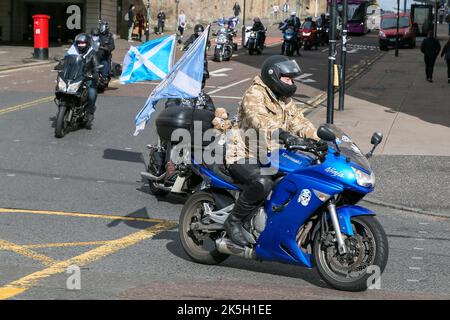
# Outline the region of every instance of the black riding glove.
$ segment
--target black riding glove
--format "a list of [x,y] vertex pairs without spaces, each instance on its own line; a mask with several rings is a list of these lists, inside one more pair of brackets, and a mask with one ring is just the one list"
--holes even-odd
[[319,151],[323,152],[328,150],[328,146],[327,142],[323,140],[318,140],[320,141],[316,141],[316,150]]
[[278,132],[279,136],[279,140],[287,147],[285,148],[290,148],[290,147],[298,145],[302,145],[304,144],[304,140],[297,136],[293,135],[288,132],[281,129],[279,129]]

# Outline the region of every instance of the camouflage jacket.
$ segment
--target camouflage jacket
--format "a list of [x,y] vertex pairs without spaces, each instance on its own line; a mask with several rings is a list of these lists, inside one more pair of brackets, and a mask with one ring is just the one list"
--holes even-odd
[[[233,129],[228,132],[228,136],[226,154],[226,163],[231,164],[236,162],[245,158],[255,158],[258,154],[262,155],[279,147],[278,141],[273,140],[272,134],[280,128],[293,134],[303,138],[311,138],[319,140],[316,134],[316,130],[312,123],[307,119],[295,104],[291,98],[285,101],[281,101],[277,99],[269,88],[265,85],[260,77],[256,75],[251,86],[244,94],[243,99],[238,109],[237,121]],[[247,140],[247,145],[243,142]]]

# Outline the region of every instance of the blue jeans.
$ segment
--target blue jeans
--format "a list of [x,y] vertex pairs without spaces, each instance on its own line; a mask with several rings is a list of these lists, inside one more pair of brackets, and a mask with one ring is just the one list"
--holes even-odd
[[100,60],[100,64],[104,66],[103,67],[101,70],[102,74],[105,79],[107,79],[110,73],[111,65],[111,55],[109,55],[108,58]]
[[95,102],[96,104],[97,94],[97,89],[94,81],[90,80],[89,82],[88,80],[88,91],[87,104],[84,111],[94,114],[96,110]]

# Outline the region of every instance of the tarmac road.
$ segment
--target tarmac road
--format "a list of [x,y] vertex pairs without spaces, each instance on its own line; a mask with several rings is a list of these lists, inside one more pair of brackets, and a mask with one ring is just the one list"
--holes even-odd
[[[154,83],[137,84],[126,86],[113,83],[112,88],[98,98],[96,118],[93,129],[72,132],[62,139],[54,139],[52,124],[57,109],[52,101],[56,75],[48,65],[25,70],[0,72],[0,271],[0,298],[27,299],[323,299],[384,299],[449,298],[449,224],[447,219],[415,214],[373,205],[367,206],[379,213],[378,217],[385,228],[390,241],[390,258],[379,289],[355,294],[339,292],[326,287],[315,271],[276,263],[246,261],[232,256],[220,266],[206,266],[192,263],[183,252],[178,236],[176,224],[184,199],[180,197],[156,198],[149,193],[148,186],[142,182],[139,173],[144,169],[147,158],[145,146],[157,141],[152,123],[138,137],[133,137],[134,126],[133,119],[154,87]],[[262,57],[249,57],[242,51],[228,63],[210,62],[211,77],[207,88],[217,105],[225,107],[232,113],[265,57],[279,51],[279,47],[267,48]],[[303,92],[314,93],[326,88],[326,51],[301,52],[300,65],[311,81],[300,84],[299,99],[305,101],[315,96],[302,97]],[[354,38],[354,42],[366,46],[349,55],[349,68],[379,54],[378,50],[370,49],[376,39],[370,36]],[[81,290],[69,290],[66,283],[71,274],[65,272],[70,265],[81,266]]]

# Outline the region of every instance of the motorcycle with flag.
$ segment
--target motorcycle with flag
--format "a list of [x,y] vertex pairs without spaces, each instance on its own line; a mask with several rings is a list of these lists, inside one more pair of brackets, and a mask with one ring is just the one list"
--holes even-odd
[[[181,151],[186,149],[182,141],[173,140],[173,134],[178,129],[184,129],[194,137],[194,123],[200,121],[202,125],[202,130],[212,129],[212,121],[214,117],[214,106],[209,96],[202,91],[204,84],[204,56],[208,39],[209,25],[202,34],[195,41],[152,92],[142,109],[135,118],[136,128],[134,135],[139,134],[145,127],[155,110],[159,100],[167,98],[170,103],[166,103],[166,108],[160,112],[156,120],[156,127],[159,139],[156,145],[148,145],[149,153],[149,161],[146,172],[141,172],[141,177],[148,182],[150,189],[154,195],[164,195],[171,192],[176,193],[188,192],[201,182],[201,179],[190,170]],[[155,62],[151,56],[145,63],[149,65]]]

